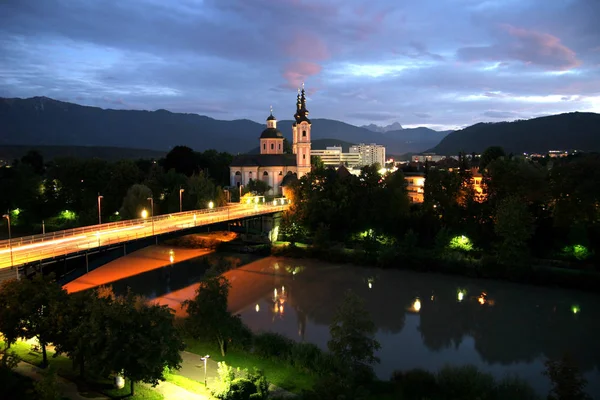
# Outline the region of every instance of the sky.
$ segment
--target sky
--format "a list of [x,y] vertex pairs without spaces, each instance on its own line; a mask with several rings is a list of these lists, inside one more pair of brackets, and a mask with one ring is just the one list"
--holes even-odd
[[196,113],[226,120],[245,118],[263,123],[272,105],[277,119],[292,119],[298,86],[305,84],[311,118],[332,118],[356,125],[369,124],[386,125],[396,121],[407,127],[426,126],[436,129],[455,129],[484,121],[492,122],[527,118],[573,111],[600,112],[600,0],[188,0],[0,0],[0,97],[22,97],[45,96],[78,104],[121,109],[166,109],[173,112]]

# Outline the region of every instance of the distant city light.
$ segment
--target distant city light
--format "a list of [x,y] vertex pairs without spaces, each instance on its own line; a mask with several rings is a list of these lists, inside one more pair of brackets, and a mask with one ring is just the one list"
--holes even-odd
[[419,298],[417,298],[414,300],[413,307],[414,311],[419,312],[421,308],[421,302]]
[[459,290],[457,294],[457,298],[459,302],[462,302],[464,298],[466,292],[463,290]]
[[260,307],[259,304],[256,304],[255,308],[256,312],[259,312],[260,311]]
[[580,311],[580,307],[577,305],[573,305],[571,308],[572,313],[574,314],[578,314]]

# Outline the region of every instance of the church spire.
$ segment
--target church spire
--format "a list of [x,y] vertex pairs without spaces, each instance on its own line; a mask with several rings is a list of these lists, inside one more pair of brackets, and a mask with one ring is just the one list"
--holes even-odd
[[309,112],[306,107],[306,94],[304,86],[304,83],[302,83],[302,89],[298,89],[297,104],[297,110],[294,116],[297,123],[304,121],[310,123],[308,116]]

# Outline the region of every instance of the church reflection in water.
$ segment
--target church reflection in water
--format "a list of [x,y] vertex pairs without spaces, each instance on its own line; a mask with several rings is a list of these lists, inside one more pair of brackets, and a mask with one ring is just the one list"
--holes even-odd
[[[377,338],[383,344],[379,356],[383,361],[376,369],[394,365],[392,369],[404,367],[393,360],[406,360],[406,354],[415,354],[414,367],[436,369],[447,363],[463,363],[464,359],[481,367],[489,367],[500,374],[530,370],[532,379],[538,376],[542,386],[547,385],[541,375],[542,361],[547,357],[556,358],[568,352],[589,375],[588,380],[600,381],[600,341],[596,340],[600,329],[600,321],[593,316],[600,305],[600,297],[592,294],[441,275],[320,264],[309,260],[267,258],[248,265],[249,280],[264,282],[252,285],[262,294],[248,297],[248,303],[240,306],[241,318],[255,331],[267,330],[277,332],[299,341],[306,340],[326,349],[329,325],[345,291],[351,289],[365,300],[365,305],[378,329]],[[377,374],[386,379],[391,371],[386,370]],[[234,282],[232,291],[237,290]]]

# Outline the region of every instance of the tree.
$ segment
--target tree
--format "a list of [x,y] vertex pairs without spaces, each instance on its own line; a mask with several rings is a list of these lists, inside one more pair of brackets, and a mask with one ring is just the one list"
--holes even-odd
[[183,196],[191,202],[190,207],[192,209],[202,209],[207,208],[210,201],[216,202],[216,190],[214,184],[202,171],[197,174],[194,174],[188,178],[187,184],[188,192]]
[[551,391],[548,396],[548,400],[587,400],[591,399],[584,391],[587,382],[583,377],[579,369],[572,358],[566,354],[559,360],[547,360],[545,363],[546,369],[543,374],[547,376],[551,381],[552,385]]
[[120,211],[121,215],[126,219],[139,218],[143,210],[148,208],[150,206],[148,198],[152,197],[152,192],[147,186],[140,184],[135,184],[128,189],[123,201]]
[[165,171],[175,170],[175,172],[190,176],[194,173],[198,172],[199,155],[190,148],[186,146],[175,146],[165,157],[163,164]]
[[498,205],[496,210],[495,223],[494,229],[496,234],[502,238],[499,250],[499,255],[501,260],[508,263],[516,262],[525,254],[527,250],[526,246],[533,233],[533,220],[526,204],[520,197],[512,195],[502,200]]
[[162,306],[155,304],[150,304],[143,298],[130,293],[126,296],[117,298],[109,307],[105,308],[104,347],[97,362],[106,369],[112,371],[122,371],[130,381],[131,389],[131,396],[135,394],[134,388],[135,382],[143,382],[156,386],[164,377],[165,368],[174,369],[179,369],[182,360],[180,353],[185,347],[178,331],[174,325],[174,313],[168,306]]
[[483,172],[489,164],[493,161],[497,159],[505,156],[505,153],[502,147],[498,146],[491,146],[484,150],[479,159],[479,172]]
[[347,291],[342,303],[337,309],[330,326],[330,332],[331,338],[328,342],[328,348],[342,365],[345,366],[353,373],[361,372],[367,370],[371,370],[371,365],[380,362],[374,353],[381,348],[378,341],[373,338],[377,329],[364,305],[364,301],[351,291]]
[[44,173],[45,166],[43,157],[38,151],[34,150],[29,150],[21,159],[21,163],[30,165],[33,169],[36,174],[41,175]]
[[7,280],[0,282],[0,332],[5,343],[5,348],[8,349],[20,337],[25,336],[23,321],[27,317],[24,313],[25,310],[20,305],[26,300],[24,296],[26,293],[21,288],[20,281],[14,280]]
[[94,357],[104,351],[104,339],[108,308],[112,306],[113,296],[107,296],[108,289],[100,288],[93,291],[83,291],[69,295],[68,300],[57,316],[58,337],[54,344],[56,352],[67,354],[75,366],[79,366],[80,376],[84,378],[86,365],[91,363],[92,369]]
[[239,316],[233,316],[228,310],[228,296],[230,285],[227,279],[223,275],[206,279],[200,283],[194,298],[183,303],[183,307],[188,312],[188,317],[185,322],[186,329],[192,337],[216,341],[223,357],[225,357],[227,342],[239,336],[243,330],[243,325]]
[[271,189],[271,187],[265,182],[261,180],[255,179],[249,181],[247,187],[248,191],[253,193],[257,195],[263,195]]
[[21,321],[25,339],[36,338],[42,349],[42,366],[46,367],[48,364],[46,348],[49,343],[53,343],[58,336],[57,316],[60,315],[60,311],[67,300],[67,292],[55,282],[53,275],[46,277],[42,274],[37,274],[31,280],[27,279],[20,279],[16,284],[20,292],[19,296],[23,300],[20,306],[23,313],[23,320]]

